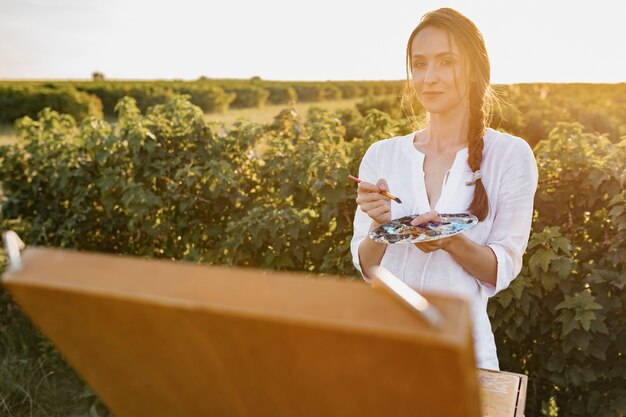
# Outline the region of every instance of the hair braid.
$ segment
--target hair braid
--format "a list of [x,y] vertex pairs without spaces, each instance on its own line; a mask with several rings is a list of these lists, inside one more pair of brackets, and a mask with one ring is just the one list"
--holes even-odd
[[[487,85],[474,82],[470,84],[469,99],[469,122],[468,145],[468,164],[473,171],[480,170],[483,156],[484,136],[486,127],[485,98]],[[481,222],[485,219],[489,210],[488,198],[482,180],[478,179],[475,183],[475,187],[473,199],[468,210],[477,217]]]

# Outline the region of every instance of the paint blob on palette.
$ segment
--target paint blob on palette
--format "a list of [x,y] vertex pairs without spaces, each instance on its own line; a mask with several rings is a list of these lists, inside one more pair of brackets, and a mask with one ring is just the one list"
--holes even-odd
[[439,214],[442,218],[443,222],[428,222],[414,227],[410,223],[418,214],[402,217],[383,224],[377,227],[370,232],[370,238],[374,241],[382,243],[414,243],[427,242],[455,235],[470,229],[478,223],[478,219],[474,215],[466,213],[457,213],[453,214]]

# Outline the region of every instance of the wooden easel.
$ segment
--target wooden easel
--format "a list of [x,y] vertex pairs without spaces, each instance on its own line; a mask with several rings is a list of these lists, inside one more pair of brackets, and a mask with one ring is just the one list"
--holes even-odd
[[474,364],[469,307],[463,299],[428,294],[429,307],[441,316],[438,325],[387,291],[374,290],[365,283],[332,277],[312,277],[301,274],[221,267],[33,247],[16,256],[8,246],[11,268],[3,275],[3,285],[117,417],[276,416],[318,417],[343,416],[481,416],[479,384]]

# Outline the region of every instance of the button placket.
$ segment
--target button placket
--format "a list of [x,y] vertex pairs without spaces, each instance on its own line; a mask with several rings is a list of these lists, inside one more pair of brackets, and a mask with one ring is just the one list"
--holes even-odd
[[438,212],[445,212],[449,206],[448,201],[451,192],[450,189],[454,190],[458,189],[460,180],[463,178],[464,166],[464,162],[463,158],[466,154],[467,148],[463,148],[456,153],[455,158],[452,165],[445,175],[441,190],[439,199],[435,207]]

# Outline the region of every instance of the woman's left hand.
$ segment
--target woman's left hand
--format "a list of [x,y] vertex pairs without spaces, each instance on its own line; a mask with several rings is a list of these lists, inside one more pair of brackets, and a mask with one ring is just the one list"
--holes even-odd
[[[457,235],[446,238],[438,239],[433,241],[425,242],[415,243],[415,246],[423,252],[428,253],[441,249],[445,250],[450,246],[448,245],[454,244],[455,238],[461,235]],[[435,209],[431,211],[423,214],[421,214],[411,221],[411,225],[416,226],[424,223],[431,222],[442,222],[443,220],[439,214]]]

